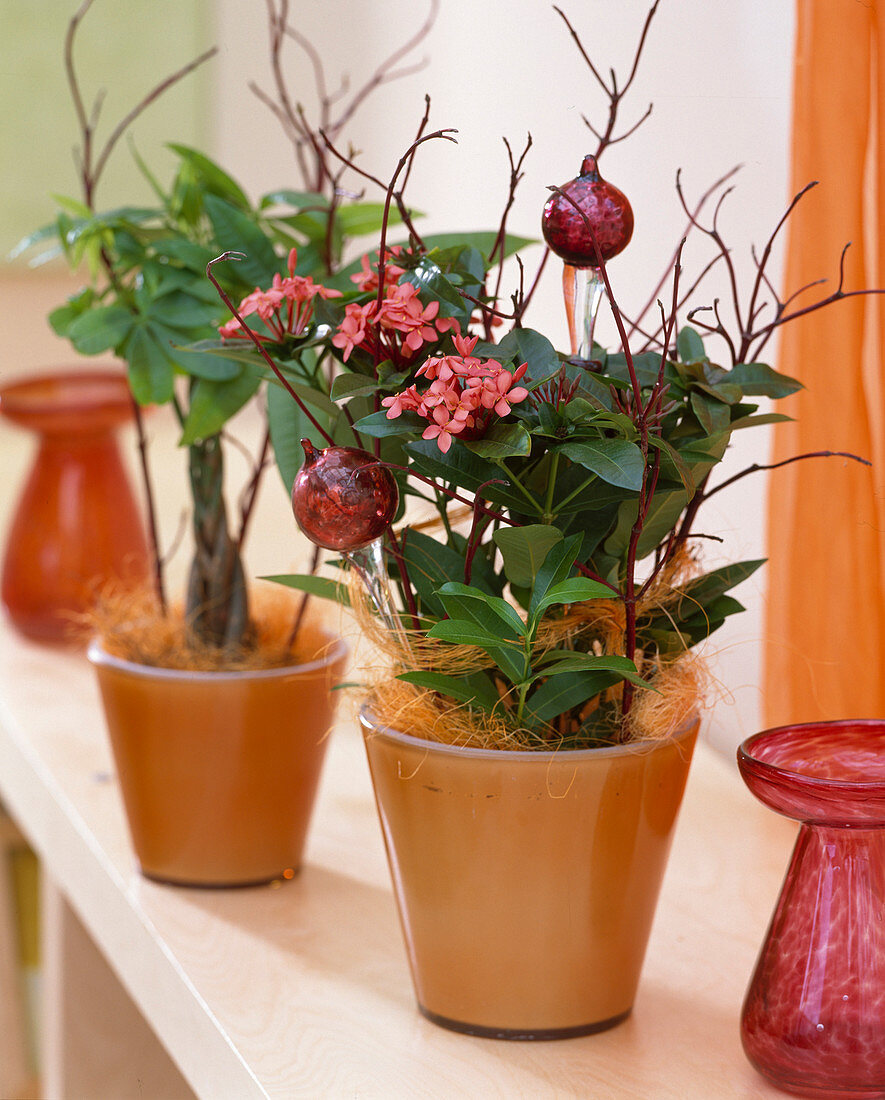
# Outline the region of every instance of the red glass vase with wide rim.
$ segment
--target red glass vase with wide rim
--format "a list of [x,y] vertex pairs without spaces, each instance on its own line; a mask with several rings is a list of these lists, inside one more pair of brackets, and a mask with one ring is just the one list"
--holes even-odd
[[756,1068],[778,1087],[801,1095],[834,1098],[885,1098],[885,720],[860,720],[801,724],[764,731],[746,740],[738,750],[739,768],[749,788],[765,805],[801,823],[799,835],[743,1006],[741,1032],[745,1053]]
[[417,1000],[422,1014],[441,1026],[474,1035],[505,1039],[561,1039],[600,1031],[622,1022],[631,1011],[698,728],[696,720],[666,739],[584,750],[517,751],[473,749],[431,742],[386,727],[364,708],[361,716],[366,750]]
[[90,608],[98,586],[111,579],[140,584],[149,576],[149,556],[145,532],[114,434],[133,414],[126,376],[117,370],[70,370],[25,377],[0,386],[0,413],[13,424],[38,434],[38,450],[9,527],[2,571],[2,601],[13,624],[26,635],[42,641],[61,642],[69,638],[74,617]]

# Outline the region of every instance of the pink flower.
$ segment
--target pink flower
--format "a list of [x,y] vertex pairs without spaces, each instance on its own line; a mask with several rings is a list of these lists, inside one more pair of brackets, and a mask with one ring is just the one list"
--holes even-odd
[[[288,255],[287,264],[289,275],[286,279],[275,273],[270,289],[257,288],[243,299],[238,308],[239,315],[244,318],[255,312],[270,330],[271,339],[282,340],[288,335],[300,335],[304,330],[313,316],[313,299],[318,295],[326,299],[341,296],[341,292],[314,283],[311,277],[296,276],[297,250],[293,248]],[[243,338],[245,334],[238,320],[234,318],[218,328],[222,338]],[[280,313],[284,303],[286,310],[285,321]],[[268,339],[259,333],[259,339]]]
[[463,430],[466,425],[464,420],[449,417],[448,412],[440,406],[433,410],[433,421],[423,433],[422,439],[435,439],[441,452],[446,453],[450,448],[454,434]]
[[507,416],[512,410],[511,406],[524,400],[528,395],[528,390],[523,387],[514,387],[514,383],[520,380],[527,370],[527,364],[523,363],[515,372],[502,369],[481,378],[470,378],[466,384],[479,392],[481,405],[487,409],[493,409],[500,416]]
[[345,307],[345,317],[339,325],[336,333],[332,338],[333,345],[343,350],[343,361],[346,362],[354,348],[359,346],[365,341],[368,323],[374,311],[375,303],[372,302],[362,306],[352,302]]
[[[371,292],[378,290],[378,261],[379,253],[376,253],[376,264],[372,266],[368,253],[361,258],[361,272],[350,277],[361,291]],[[384,274],[385,288],[396,284],[400,276],[405,273],[405,269],[389,262],[389,257],[399,255],[402,250],[400,246],[393,246],[385,251],[387,261]]]
[[407,410],[413,410],[430,421],[421,438],[435,440],[443,454],[449,450],[454,436],[459,434],[470,439],[481,438],[491,425],[494,416],[508,416],[513,405],[525,400],[529,392],[525,387],[516,385],[526,373],[527,364],[523,363],[513,372],[506,370],[495,360],[483,361],[470,355],[476,344],[476,338],[466,339],[459,336],[454,339],[459,355],[431,357],[415,373],[430,380],[430,385],[420,394],[415,385],[382,401],[389,419],[394,419]]
[[436,300],[423,308],[418,295],[418,289],[413,284],[405,283],[391,287],[381,305],[377,319],[382,329],[399,333],[402,340],[403,355],[408,358],[422,347],[425,342],[437,341],[439,334],[437,330],[432,324],[438,312],[439,304]]

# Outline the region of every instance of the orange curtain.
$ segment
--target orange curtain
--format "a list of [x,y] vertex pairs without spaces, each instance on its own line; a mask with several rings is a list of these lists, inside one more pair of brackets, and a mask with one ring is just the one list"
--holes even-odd
[[[814,458],[783,467],[770,474],[768,518],[769,565],[764,686],[765,721],[771,726],[796,721],[885,716],[885,409],[883,405],[883,298],[867,296],[845,299],[782,328],[778,369],[801,380],[807,389],[779,405],[797,421],[775,427],[774,462],[817,449],[849,451],[873,461],[872,469],[838,458]],[[787,294],[826,275],[828,282],[801,295],[790,307],[795,310],[837,287],[840,250],[851,240],[845,263],[845,290],[885,285],[882,154],[881,128],[885,121],[885,0],[797,0],[792,176],[794,193],[814,178],[821,182],[800,203],[790,223],[785,280]]]

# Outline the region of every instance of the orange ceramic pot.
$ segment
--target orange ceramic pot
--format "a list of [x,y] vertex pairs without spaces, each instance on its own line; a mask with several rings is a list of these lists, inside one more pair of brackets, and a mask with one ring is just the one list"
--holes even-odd
[[428,742],[383,727],[365,710],[362,715],[365,743],[418,1003],[423,1014],[438,1024],[475,1035],[515,1039],[550,1039],[581,1035],[611,1027],[630,1014],[697,732],[697,721],[666,740],[579,751],[537,752],[468,749]]
[[299,868],[337,698],[333,688],[343,673],[348,647],[333,638],[321,658],[292,668],[237,672],[191,672],[148,667],[109,656],[94,642],[87,653],[96,670],[131,837],[141,871],[149,878],[182,885],[223,886],[255,884],[290,875]]
[[38,435],[39,447],[9,528],[2,570],[2,600],[14,625],[23,633],[38,640],[53,642],[68,640],[74,616],[91,607],[97,587],[111,579],[140,583],[149,576],[149,553],[144,529],[113,432],[132,417],[132,402],[125,375],[115,370],[72,370],[9,381],[0,388],[0,411],[5,419]]

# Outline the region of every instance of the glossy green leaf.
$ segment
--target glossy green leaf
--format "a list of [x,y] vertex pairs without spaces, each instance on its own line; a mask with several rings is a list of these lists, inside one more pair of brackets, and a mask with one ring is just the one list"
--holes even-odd
[[802,383],[795,379],[777,372],[765,363],[737,363],[728,374],[728,380],[741,388],[746,396],[762,396],[772,398],[782,398],[803,388]]
[[502,635],[509,640],[521,639],[525,633],[525,625],[515,609],[502,598],[490,595],[460,582],[451,581],[440,587],[437,593],[447,614],[453,619],[470,620],[494,635]]
[[638,686],[654,690],[648,681],[639,676],[634,663],[626,657],[618,655],[598,655],[565,651],[557,651],[552,654],[547,654],[543,667],[538,675],[558,675],[570,672],[609,672],[617,674],[619,678],[625,679]]
[[116,350],[132,331],[136,323],[136,319],[130,311],[120,306],[109,305],[97,307],[76,317],[68,326],[67,335],[74,347],[80,354],[88,356],[98,354],[110,350]]
[[334,601],[346,607],[351,607],[347,585],[339,581],[320,576],[308,574],[299,575],[271,575],[265,576],[260,579],[280,584],[322,598]]
[[568,458],[594,473],[603,480],[610,484],[637,491],[641,488],[644,468],[642,453],[635,444],[622,440],[604,439],[596,441],[564,443],[557,449]]
[[186,145],[168,142],[167,147],[174,152],[184,161],[192,166],[205,190],[227,200],[242,209],[249,209],[249,200],[239,184],[213,161],[204,154]]
[[186,446],[217,434],[223,427],[256,393],[261,383],[261,374],[244,369],[236,379],[220,382],[199,378],[192,387],[190,404],[183,428],[180,445]]
[[540,614],[550,606],[569,604],[600,598],[610,599],[616,594],[606,585],[585,577],[574,577],[559,582],[550,586],[545,595],[533,605],[533,614]]
[[204,199],[206,211],[211,223],[220,252],[235,251],[245,254],[245,259],[236,261],[239,277],[256,286],[266,286],[270,284],[273,274],[281,271],[282,265],[269,240],[251,217],[216,196],[209,194]]
[[444,695],[464,703],[474,703],[488,710],[492,710],[500,702],[500,698],[492,682],[486,674],[479,673],[457,676],[420,670],[415,670],[399,674],[396,678],[412,684]]
[[683,363],[697,362],[706,358],[706,353],[702,338],[696,330],[686,325],[680,329],[677,339],[677,348],[680,358]]
[[389,419],[385,408],[361,418],[354,424],[354,428],[359,434],[376,438],[384,438],[390,436],[398,436],[410,432],[421,433],[427,426],[427,420],[421,417],[416,412],[406,411],[396,418]]
[[525,676],[527,672],[524,656],[521,647],[508,643],[496,635],[483,629],[470,620],[445,619],[433,625],[427,635],[453,644],[477,646],[490,656],[511,681],[520,682]]
[[529,606],[529,616],[531,621],[537,621],[540,615],[539,607],[551,588],[568,578],[573,568],[576,556],[579,551],[582,539],[580,535],[573,535],[552,545],[541,566],[536,577]]
[[548,552],[554,544],[562,540],[563,534],[559,529],[551,525],[541,524],[534,524],[521,527],[502,527],[494,532],[493,539],[501,552],[504,570],[509,582],[517,587],[528,588],[534,583],[537,574]]
[[551,676],[532,694],[527,703],[527,716],[536,723],[544,723],[549,722],[570,709],[587,701],[602,691],[623,679],[622,675],[616,672],[598,671],[574,671]]
[[531,452],[531,436],[522,424],[497,422],[486,434],[483,438],[473,441],[463,441],[463,446],[481,457],[494,461],[500,461],[507,458],[519,456],[528,456]]
[[156,404],[161,405],[171,400],[173,392],[174,367],[166,351],[146,325],[138,325],[131,332],[122,349],[122,353],[128,364],[128,374],[131,390],[140,405]]

